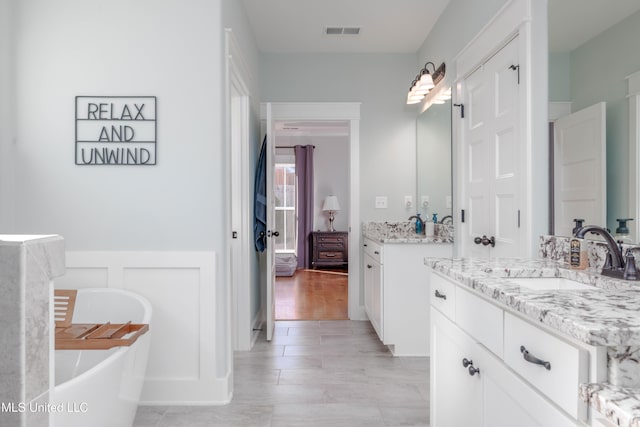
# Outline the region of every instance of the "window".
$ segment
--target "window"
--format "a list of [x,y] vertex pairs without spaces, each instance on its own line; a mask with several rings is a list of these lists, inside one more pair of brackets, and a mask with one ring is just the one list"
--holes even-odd
[[297,248],[296,223],[296,187],[295,164],[291,163],[276,163],[275,168],[275,228],[280,232],[279,236],[275,238],[275,249],[276,253],[295,253]]

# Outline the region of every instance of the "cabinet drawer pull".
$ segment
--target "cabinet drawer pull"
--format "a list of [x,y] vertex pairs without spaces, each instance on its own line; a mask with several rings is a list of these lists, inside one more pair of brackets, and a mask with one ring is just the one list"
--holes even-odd
[[374,251],[374,254],[379,255],[379,251]]
[[548,370],[551,370],[551,366],[550,362],[546,361],[544,361],[530,354],[528,350],[523,346],[522,347],[521,345],[520,350],[523,355],[523,358],[528,362],[542,366]]
[[325,254],[326,257],[334,257],[337,255],[335,254]]
[[438,290],[435,290],[435,297],[437,298],[441,298],[445,300],[446,300],[446,296],[445,294],[441,294]]
[[367,263],[367,268],[370,269],[372,268],[372,265],[368,264]]
[[480,369],[473,366],[473,361],[463,357],[462,364],[464,368],[468,368],[468,372],[470,376],[473,376],[480,373]]

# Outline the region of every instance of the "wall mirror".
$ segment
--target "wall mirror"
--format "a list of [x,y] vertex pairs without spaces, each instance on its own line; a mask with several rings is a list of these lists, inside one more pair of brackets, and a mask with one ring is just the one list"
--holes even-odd
[[451,220],[452,210],[452,174],[451,125],[451,100],[447,100],[442,104],[433,104],[417,118],[417,137],[416,156],[417,184],[416,211],[421,214],[422,218],[431,220],[433,213],[437,214],[438,222]]
[[[632,240],[639,241],[640,218],[634,208],[632,200],[635,189],[633,184],[638,168],[637,162],[630,161],[630,140],[634,136],[630,134],[629,105],[626,77],[640,69],[640,60],[633,53],[637,51],[636,41],[640,35],[640,3],[631,0],[619,2],[612,6],[612,2],[591,2],[587,4],[578,0],[549,0],[549,103],[566,103],[570,112],[580,111],[600,102],[606,102],[606,176],[600,183],[606,187],[605,218],[600,225],[608,228],[615,234],[617,224],[615,219],[631,217],[635,220],[629,223]],[[607,64],[606,80],[595,68]],[[569,235],[570,231],[560,232],[554,223],[551,232],[561,235]],[[580,10],[580,19],[576,19],[576,10]],[[554,110],[550,104],[550,114]]]

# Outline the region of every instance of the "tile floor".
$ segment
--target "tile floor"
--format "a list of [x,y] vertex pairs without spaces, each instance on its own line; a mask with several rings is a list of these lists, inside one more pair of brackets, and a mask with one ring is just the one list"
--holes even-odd
[[386,347],[382,345],[369,322],[351,321],[277,321],[274,339],[269,344],[262,335],[251,351],[235,353],[235,388],[233,400],[229,405],[214,407],[173,407],[144,406],[139,408],[134,427],[170,427],[239,426],[243,427],[320,426],[325,427],[425,426],[429,426],[429,358],[393,358]]

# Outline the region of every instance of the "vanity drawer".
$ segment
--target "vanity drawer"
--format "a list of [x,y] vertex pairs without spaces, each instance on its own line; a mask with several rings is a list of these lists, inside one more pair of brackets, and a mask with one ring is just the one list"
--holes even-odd
[[456,323],[478,342],[483,345],[499,357],[502,358],[503,352],[503,317],[504,313],[502,309],[460,287],[459,286],[456,290],[455,313],[455,317]]
[[381,264],[383,263],[383,249],[382,245],[368,239],[365,239],[363,244],[365,253],[369,254],[375,261]]
[[431,285],[430,302],[433,307],[437,309],[451,320],[455,320],[455,309],[456,285],[447,279],[435,272],[431,271]]
[[[588,352],[578,348],[511,314],[506,312],[504,326],[504,360],[506,364],[573,417],[585,420],[587,407],[579,398],[579,384],[588,381]],[[547,367],[524,359],[527,351],[529,358],[533,357],[548,363]]]

